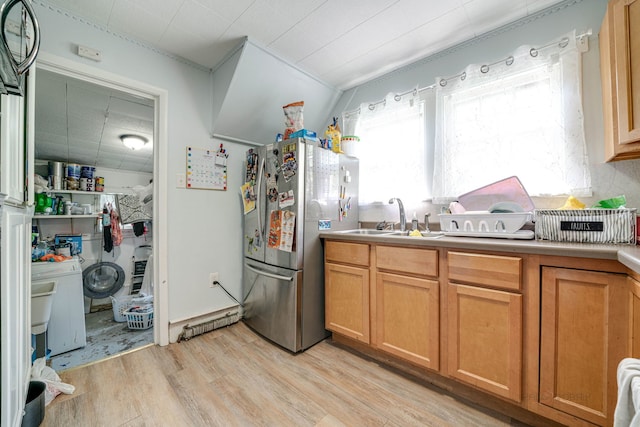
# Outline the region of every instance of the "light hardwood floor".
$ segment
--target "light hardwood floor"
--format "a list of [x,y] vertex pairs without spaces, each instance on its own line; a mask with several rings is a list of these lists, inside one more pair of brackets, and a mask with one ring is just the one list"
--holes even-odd
[[371,360],[352,353],[325,341],[298,355],[291,354],[257,336],[241,322],[182,342],[164,347],[151,346],[93,364],[59,372],[63,381],[76,387],[74,395],[60,395],[47,407],[43,426],[317,426],[497,426],[522,425],[504,416],[489,413],[461,402],[451,396],[392,371]]

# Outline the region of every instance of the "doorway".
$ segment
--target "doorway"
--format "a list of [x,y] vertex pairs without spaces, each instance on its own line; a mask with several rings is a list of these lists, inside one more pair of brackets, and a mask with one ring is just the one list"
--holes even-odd
[[[162,184],[161,164],[166,164],[166,91],[96,69],[45,55],[37,64],[35,97],[36,101],[35,146],[36,172],[43,169],[42,161],[52,160],[93,166],[104,175],[110,176],[111,186],[105,177],[105,189],[112,189],[100,195],[97,206],[102,207],[109,203],[116,204],[114,198],[132,191],[136,187],[145,187],[151,195],[151,221],[145,221],[144,233],[134,232],[132,223],[124,224],[121,246],[107,253],[100,220],[88,221],[79,218],[43,220],[34,216],[34,223],[48,229],[47,237],[65,227],[73,234],[81,234],[86,247],[81,256],[84,261],[83,269],[95,263],[108,261],[121,266],[125,277],[123,289],[114,298],[125,299],[131,295],[134,272],[139,274],[140,261],[135,259],[134,253],[141,246],[150,247],[155,260],[151,272],[153,283],[160,283],[166,275],[166,268],[161,267],[165,252],[161,229],[155,224],[163,224],[166,203],[157,195],[166,190]],[[92,325],[102,327],[110,319],[108,335],[128,330],[127,322],[114,323],[116,316],[112,309],[113,299],[109,298],[85,301],[85,316],[101,317],[97,320],[86,321],[87,335],[96,333]],[[154,325],[146,331],[146,343],[168,344],[168,329],[159,327],[166,317],[164,291],[154,286]],[[142,134],[152,145],[144,151],[132,152],[113,138],[134,132]],[[130,342],[124,346],[101,345],[108,351],[101,356],[108,357],[131,348]],[[92,338],[85,348],[71,351],[91,351]],[[59,129],[55,131],[42,128],[57,124]],[[131,340],[137,347],[141,342],[137,338]],[[72,196],[81,198],[86,195],[77,193]]]

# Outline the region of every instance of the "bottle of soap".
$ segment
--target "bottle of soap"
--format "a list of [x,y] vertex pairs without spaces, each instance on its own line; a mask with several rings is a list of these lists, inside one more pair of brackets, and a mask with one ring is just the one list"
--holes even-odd
[[416,212],[413,213],[412,224],[412,230],[418,230],[418,220],[416,214]]

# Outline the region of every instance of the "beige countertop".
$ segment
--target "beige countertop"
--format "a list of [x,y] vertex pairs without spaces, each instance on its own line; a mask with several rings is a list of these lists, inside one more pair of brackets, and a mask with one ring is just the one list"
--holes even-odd
[[612,244],[569,243],[532,240],[446,236],[435,238],[414,237],[391,235],[371,235],[351,234],[338,231],[321,232],[320,237],[324,239],[360,242],[369,242],[426,247],[466,249],[549,255],[617,260],[630,269],[640,274],[640,248],[634,245]]

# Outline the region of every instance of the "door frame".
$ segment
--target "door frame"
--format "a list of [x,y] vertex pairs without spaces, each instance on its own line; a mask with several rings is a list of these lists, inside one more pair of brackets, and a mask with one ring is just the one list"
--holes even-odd
[[154,235],[153,241],[154,313],[154,343],[162,346],[169,345],[167,249],[167,218],[167,205],[168,138],[168,94],[167,90],[93,67],[44,52],[40,52],[36,65],[36,80],[38,68],[105,87],[114,89],[152,100],[154,104],[154,123],[153,186],[154,198],[153,209]]

